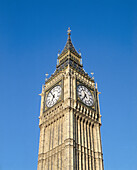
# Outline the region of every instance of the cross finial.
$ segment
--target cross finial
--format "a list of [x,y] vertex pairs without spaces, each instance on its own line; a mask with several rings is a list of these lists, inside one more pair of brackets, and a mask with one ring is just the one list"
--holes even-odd
[[71,31],[69,26],[67,33],[68,32],[69,37],[71,35]]

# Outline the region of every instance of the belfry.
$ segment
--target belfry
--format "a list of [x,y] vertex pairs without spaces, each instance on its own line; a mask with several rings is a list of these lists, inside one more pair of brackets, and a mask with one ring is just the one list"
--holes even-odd
[[68,37],[67,42],[63,50],[59,56],[58,54],[58,60],[55,72],[52,74],[50,78],[46,80],[42,88],[41,99],[41,104],[39,121],[40,133],[39,148],[38,161],[38,165],[37,170],[104,170],[103,162],[103,158],[101,136],[100,130],[101,124],[101,117],[99,103],[99,93],[93,77],[91,77],[84,71],[82,63],[81,54],[76,51],[72,43],[71,38],[71,31],[72,30],[68,29]]

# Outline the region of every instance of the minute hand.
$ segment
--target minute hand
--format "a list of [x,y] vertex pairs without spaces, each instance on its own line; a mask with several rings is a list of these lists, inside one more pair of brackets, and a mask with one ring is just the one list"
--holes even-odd
[[53,92],[50,92],[52,96],[55,96],[51,93]]

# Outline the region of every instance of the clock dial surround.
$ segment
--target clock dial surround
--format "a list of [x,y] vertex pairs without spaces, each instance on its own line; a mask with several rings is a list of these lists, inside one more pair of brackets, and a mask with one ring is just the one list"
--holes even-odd
[[46,105],[49,109],[50,108],[56,104],[61,95],[62,90],[61,86],[58,85],[54,87],[48,94],[46,100]]
[[82,85],[78,85],[77,90],[78,97],[79,97],[82,102],[86,105],[91,107],[91,105],[92,107],[94,103],[94,99],[93,96],[90,91],[89,89]]

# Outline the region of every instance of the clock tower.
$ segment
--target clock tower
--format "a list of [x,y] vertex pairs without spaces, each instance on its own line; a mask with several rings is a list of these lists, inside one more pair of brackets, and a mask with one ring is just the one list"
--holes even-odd
[[67,42],[63,50],[59,56],[58,54],[58,60],[55,72],[51,76],[50,78],[46,80],[42,88],[41,99],[41,105],[39,121],[40,133],[39,149],[38,160],[38,170],[104,170],[103,163],[103,159],[101,139],[100,129],[101,125],[101,117],[99,105],[99,93],[93,77],[91,77],[84,71],[82,63],[81,55],[75,49],[70,38],[71,32],[68,28],[68,37]]

